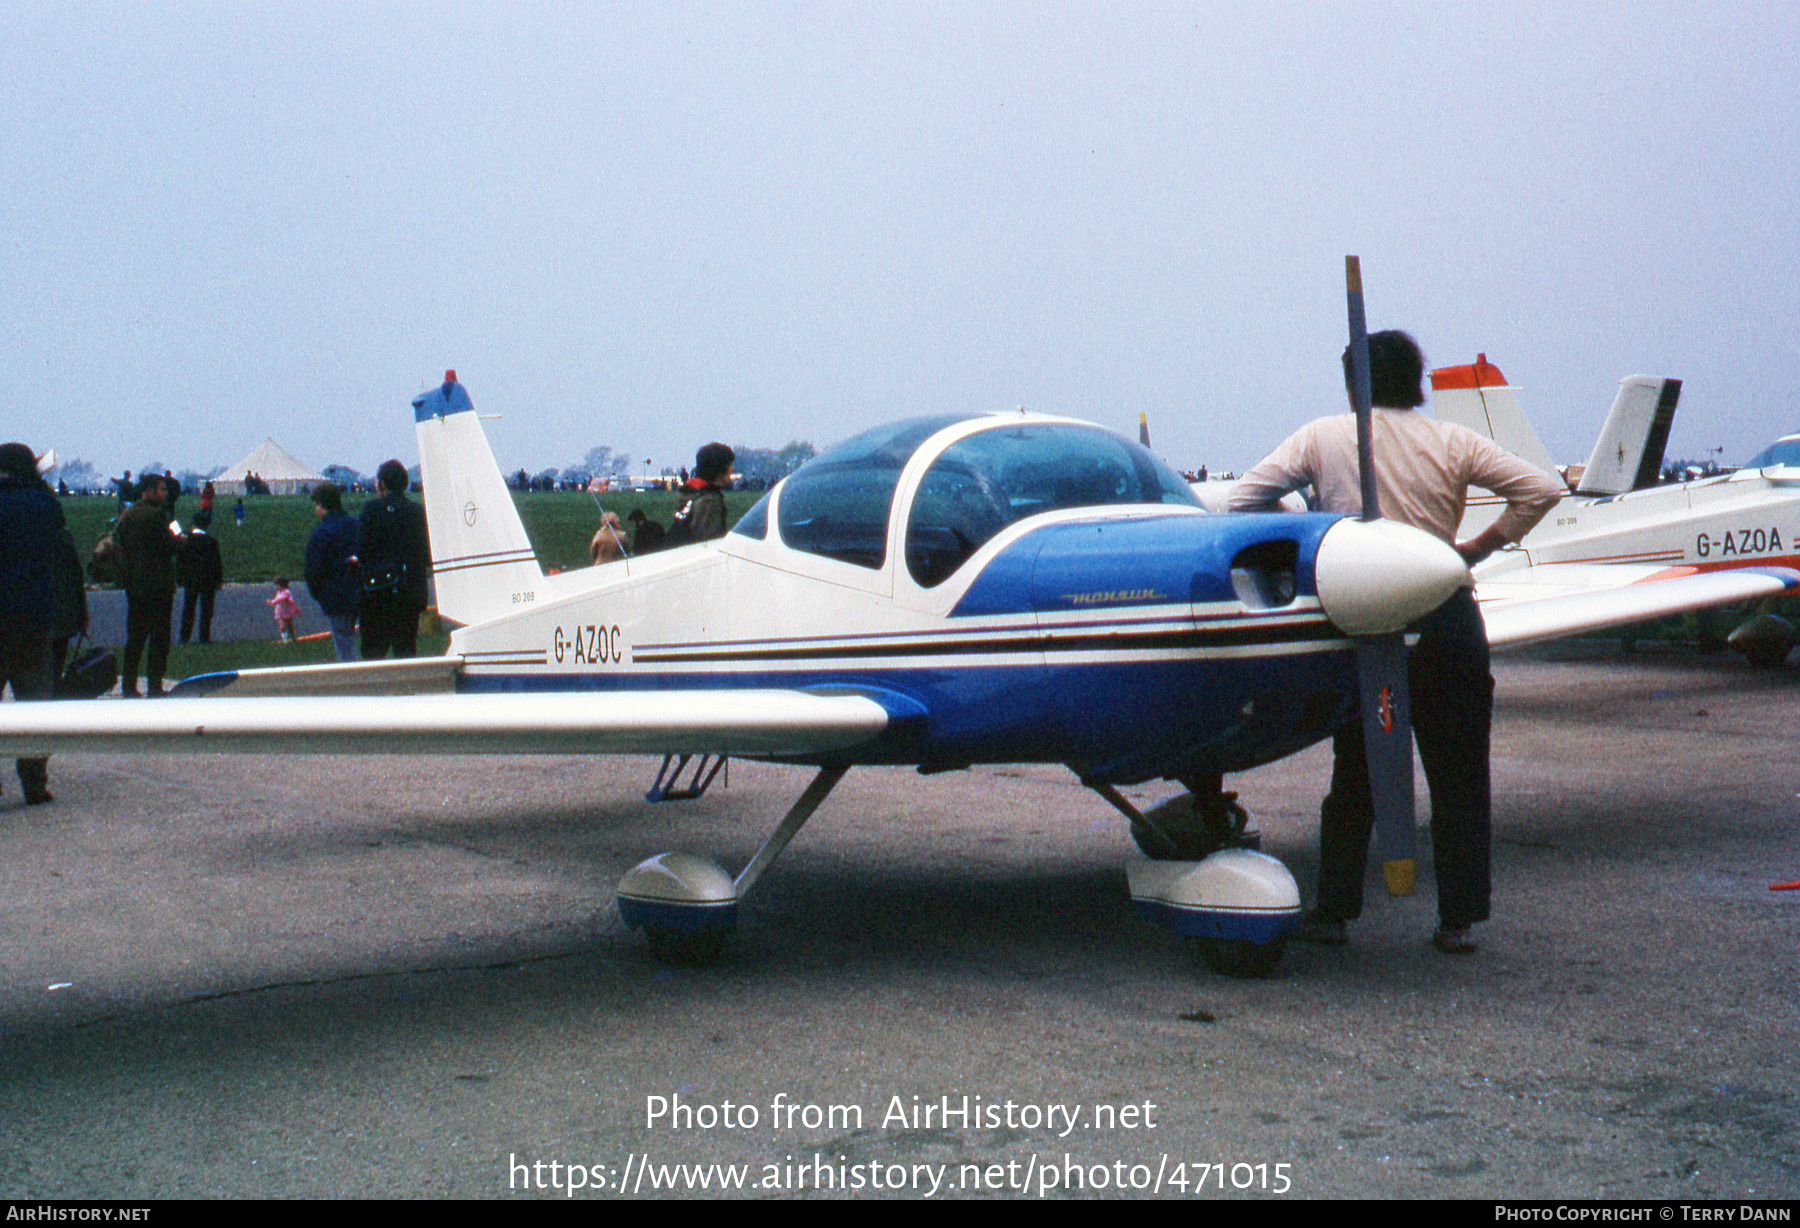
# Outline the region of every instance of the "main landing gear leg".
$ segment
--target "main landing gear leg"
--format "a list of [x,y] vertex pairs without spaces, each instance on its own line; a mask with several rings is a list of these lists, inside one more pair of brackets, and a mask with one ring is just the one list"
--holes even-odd
[[1133,839],[1145,856],[1158,860],[1198,861],[1223,848],[1260,849],[1260,835],[1249,812],[1237,802],[1237,793],[1223,791],[1223,773],[1209,773],[1180,779],[1189,792],[1170,799],[1145,812],[1140,812],[1111,785],[1084,781],[1130,820]]
[[1084,781],[1130,820],[1133,838],[1147,857],[1126,866],[1133,904],[1141,914],[1181,933],[1213,972],[1238,977],[1262,977],[1272,972],[1283,954],[1287,936],[1299,924],[1301,913],[1297,885],[1282,863],[1257,851],[1261,840],[1246,810],[1236,802],[1236,794],[1224,791],[1220,773],[1181,779],[1190,792],[1142,813],[1108,783]]
[[702,966],[715,962],[736,925],[738,904],[848,771],[847,766],[822,769],[735,880],[712,860],[690,853],[670,852],[647,859],[627,873],[618,885],[617,896],[621,916],[628,928],[643,928],[652,955],[660,961],[679,966]]

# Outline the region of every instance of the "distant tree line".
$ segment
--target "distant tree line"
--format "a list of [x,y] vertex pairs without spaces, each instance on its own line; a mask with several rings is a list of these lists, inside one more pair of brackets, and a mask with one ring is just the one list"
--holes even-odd
[[[562,469],[550,467],[533,474],[521,469],[507,478],[508,485],[520,491],[583,490],[594,476],[620,481],[630,477],[631,456],[603,445],[591,448],[581,460]],[[766,489],[817,454],[810,442],[791,441],[779,449],[734,445],[739,489]],[[45,476],[54,488],[60,482],[71,493],[113,493],[116,479],[100,472],[92,463],[76,458],[53,467]],[[373,480],[347,464],[330,464],[321,469],[324,477],[348,491],[373,490]],[[184,491],[197,492],[203,484],[225,470],[222,465],[203,472],[187,469],[175,474]],[[161,460],[155,460],[132,471],[134,479],[145,474],[171,472]],[[666,465],[661,471],[665,476],[676,477],[678,468]],[[418,467],[409,470],[417,487]]]
[[[522,467],[506,479],[511,488],[522,491],[582,490],[597,476],[619,482],[630,479],[631,456],[606,446],[598,446],[589,450],[582,460],[562,469],[550,467],[533,474]],[[816,455],[816,449],[808,442],[791,441],[780,449],[758,448],[734,445],[739,489],[766,489]],[[678,476],[676,467],[666,465],[661,472],[666,477]]]
[[754,488],[765,488],[784,478],[816,455],[816,450],[809,442],[791,441],[780,449],[753,448],[746,445],[734,445],[736,471],[745,484]]

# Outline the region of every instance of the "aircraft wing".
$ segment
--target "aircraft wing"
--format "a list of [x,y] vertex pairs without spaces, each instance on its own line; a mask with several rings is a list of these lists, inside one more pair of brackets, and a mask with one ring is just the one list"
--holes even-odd
[[1550,564],[1518,568],[1485,578],[1478,576],[1477,595],[1492,647],[1503,647],[1550,639],[1715,606],[1800,591],[1800,572],[1778,566],[1700,572],[1695,569],[1611,564]]
[[587,754],[708,752],[754,756],[809,756],[857,746],[878,736],[890,723],[886,708],[865,695],[814,693],[794,690],[600,691],[549,693],[305,694],[290,686],[285,696],[228,697],[229,692],[202,697],[138,701],[74,700],[0,705],[0,756],[28,756],[61,752],[270,753],[530,753]]

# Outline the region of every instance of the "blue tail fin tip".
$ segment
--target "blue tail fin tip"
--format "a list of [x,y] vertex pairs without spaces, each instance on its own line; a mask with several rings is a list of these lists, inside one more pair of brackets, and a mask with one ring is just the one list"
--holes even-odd
[[415,412],[415,423],[460,412],[472,412],[474,407],[466,390],[461,384],[448,379],[442,386],[420,395],[411,402]]

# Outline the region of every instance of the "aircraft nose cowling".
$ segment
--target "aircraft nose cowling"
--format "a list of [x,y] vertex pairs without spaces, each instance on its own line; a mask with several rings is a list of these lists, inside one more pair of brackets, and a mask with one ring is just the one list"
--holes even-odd
[[1421,530],[1389,520],[1363,521],[1346,517],[1330,527],[1321,540],[1315,556],[1315,581],[1318,598],[1332,624],[1352,636],[1394,632],[1439,606],[1470,580],[1468,568],[1454,548]]

